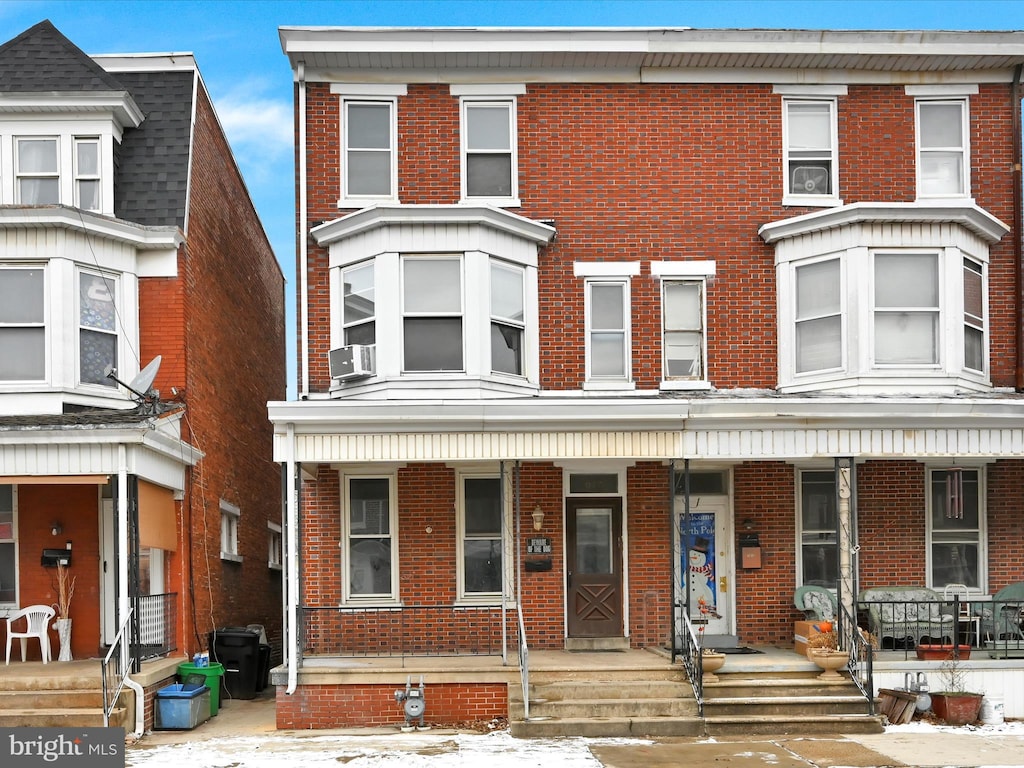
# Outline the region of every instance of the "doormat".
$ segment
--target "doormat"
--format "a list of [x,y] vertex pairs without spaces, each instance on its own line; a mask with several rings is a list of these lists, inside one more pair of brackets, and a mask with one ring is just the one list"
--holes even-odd
[[741,647],[717,648],[716,651],[726,654],[760,654],[764,652],[754,648],[743,646]]

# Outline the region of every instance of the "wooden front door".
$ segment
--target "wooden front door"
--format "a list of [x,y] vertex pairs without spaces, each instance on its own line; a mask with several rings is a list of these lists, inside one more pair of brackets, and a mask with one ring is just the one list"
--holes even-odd
[[567,503],[567,536],[566,561],[568,604],[568,636],[573,637],[619,637],[623,635],[622,614],[622,499],[569,499]]

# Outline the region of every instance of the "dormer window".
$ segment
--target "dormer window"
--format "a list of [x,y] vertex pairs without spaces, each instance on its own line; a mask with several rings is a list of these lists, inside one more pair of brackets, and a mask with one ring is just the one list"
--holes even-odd
[[18,138],[16,142],[17,184],[17,202],[24,205],[43,205],[60,203],[58,147],[58,140],[53,137]]
[[0,158],[5,158],[2,164],[9,172],[0,176],[0,205],[41,206],[62,205],[107,215],[113,215],[113,137],[104,134],[101,127],[93,123],[80,126],[69,123],[62,125],[51,122],[35,126],[29,123],[17,126],[18,134],[3,133],[4,125],[0,122]]
[[100,169],[100,146],[98,138],[76,138],[75,143],[74,159],[75,197],[75,206],[86,210],[99,211],[101,198]]

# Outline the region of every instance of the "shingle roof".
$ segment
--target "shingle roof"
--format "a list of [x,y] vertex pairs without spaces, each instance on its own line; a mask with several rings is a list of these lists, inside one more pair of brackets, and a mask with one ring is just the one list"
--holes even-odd
[[145,225],[175,225],[184,228],[187,197],[192,105],[195,89],[195,73],[190,71],[118,72],[118,77],[130,92],[146,117],[140,127],[125,132],[121,146],[121,156],[115,182],[115,216]]
[[49,20],[44,20],[0,46],[0,92],[81,91],[106,91],[121,92],[126,90],[119,80],[105,71],[55,28]]

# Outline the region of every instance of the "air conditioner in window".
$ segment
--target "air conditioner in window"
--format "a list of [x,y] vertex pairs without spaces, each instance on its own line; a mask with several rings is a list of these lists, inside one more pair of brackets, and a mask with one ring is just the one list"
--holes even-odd
[[375,345],[348,345],[329,351],[329,365],[331,379],[343,381],[367,377],[375,374]]
[[829,194],[829,169],[818,166],[797,166],[793,168],[791,190],[793,194],[812,194],[816,195]]

